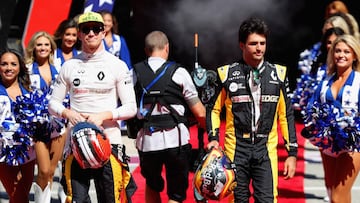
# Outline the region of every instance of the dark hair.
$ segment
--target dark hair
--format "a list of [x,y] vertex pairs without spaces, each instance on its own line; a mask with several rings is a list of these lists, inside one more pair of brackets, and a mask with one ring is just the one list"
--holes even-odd
[[[10,53],[14,54],[17,58],[19,62],[20,70],[18,77],[19,82],[25,89],[29,91],[31,90],[30,85],[31,84],[30,79],[29,73],[24,61],[23,54],[19,53],[17,50],[8,48],[4,48],[6,49],[1,50],[0,55],[0,60],[3,55],[7,53]],[[2,82],[1,80],[0,82]]]
[[334,35],[339,36],[345,34],[344,30],[342,28],[338,27],[332,27],[334,28],[330,28],[326,30],[321,39],[321,47],[322,47],[321,51],[326,51],[326,46],[327,40],[331,35],[336,34]]
[[114,34],[119,34],[118,23],[116,17],[110,12],[106,10],[102,10],[98,12],[103,16],[107,14],[111,16],[113,23],[113,27],[112,25],[111,32]]
[[241,42],[245,43],[249,35],[254,33],[258,34],[262,34],[266,36],[264,37],[267,38],[269,31],[268,27],[265,22],[261,19],[256,17],[251,17],[244,21],[240,26],[238,34],[238,38],[239,42]]
[[314,63],[312,64],[311,73],[316,73],[319,67],[326,63],[328,51],[327,48],[327,41],[330,36],[334,34],[337,36],[340,36],[346,33],[344,31],[342,28],[338,27],[334,27],[326,30],[324,34],[322,36],[321,41],[320,54]]
[[[54,34],[54,39],[57,46],[57,47],[61,47],[62,42],[62,38],[64,34],[68,28],[76,28],[78,31],[78,26],[75,20],[73,19],[65,19],[59,24]],[[80,49],[80,42],[78,39],[75,45],[74,45],[76,49]]]

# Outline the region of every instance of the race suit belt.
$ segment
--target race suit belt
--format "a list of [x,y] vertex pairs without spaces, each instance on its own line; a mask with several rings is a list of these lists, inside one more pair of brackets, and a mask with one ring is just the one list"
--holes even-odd
[[245,141],[245,142],[254,144],[258,142],[264,138],[268,139],[268,134],[261,134],[253,132],[249,133],[243,133],[242,139],[241,137],[240,140]]

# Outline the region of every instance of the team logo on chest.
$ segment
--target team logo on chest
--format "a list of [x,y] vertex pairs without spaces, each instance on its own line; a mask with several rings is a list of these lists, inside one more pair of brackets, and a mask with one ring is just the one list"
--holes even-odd
[[232,92],[236,92],[238,89],[238,84],[234,82],[233,82],[231,83],[230,83],[229,87],[229,91]]
[[100,81],[104,79],[105,75],[103,71],[100,71],[97,76],[97,77]]
[[277,79],[277,78],[274,71],[272,71],[270,75],[272,79],[272,80],[276,81]]
[[76,71],[75,74],[73,81],[74,82],[72,82],[75,87],[78,87],[79,86],[81,82],[80,78],[82,78],[83,79],[86,73],[85,69],[85,65],[81,64],[79,64],[79,66]]
[[80,85],[80,79],[79,78],[75,78],[73,81],[73,85],[77,87],[78,86]]

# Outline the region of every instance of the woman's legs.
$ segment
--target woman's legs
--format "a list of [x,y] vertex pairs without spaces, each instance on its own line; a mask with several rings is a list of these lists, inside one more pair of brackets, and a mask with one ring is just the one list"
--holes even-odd
[[331,183],[331,202],[336,203],[340,202],[343,203],[351,203],[351,189],[355,181],[357,176],[360,169],[360,153],[356,152],[350,153],[344,153],[340,155],[336,160],[336,165],[334,169],[336,172],[334,176],[328,177],[334,179]]
[[54,173],[58,165],[58,162],[62,159],[65,140],[65,135],[51,139],[49,146],[43,142],[40,141],[36,142],[35,147],[37,159],[38,169],[38,176],[36,181],[39,186],[43,189],[44,189],[49,182],[52,183],[53,179]]
[[66,133],[63,134],[63,135],[56,138],[52,139],[50,149],[50,170],[52,173],[52,178],[54,175],[54,173],[59,164],[59,161],[61,161],[63,157],[63,153],[66,137]]
[[63,150],[66,136],[58,136],[60,137],[53,138],[48,145],[46,143],[39,141],[35,143],[35,149],[37,158],[38,170],[38,175],[36,180],[35,191],[35,202],[50,202],[51,194],[51,186],[53,179],[54,174],[59,162],[63,155]]
[[39,141],[35,143],[35,147],[38,170],[37,175],[36,182],[40,187],[42,190],[47,186],[50,181],[50,157],[49,150],[47,146],[44,142]]
[[38,141],[35,144],[35,148],[37,160],[38,170],[36,181],[34,185],[34,195],[35,203],[50,203],[51,199],[51,192],[50,185],[52,181],[52,175],[50,179],[50,156],[49,151],[47,146],[44,142]]
[[34,169],[35,161],[32,161],[20,166],[11,166],[4,164],[0,164],[0,179],[9,197],[9,203],[29,203],[29,194],[33,180],[34,176]]
[[322,158],[322,162],[324,173],[325,186],[326,186],[328,198],[330,199],[331,195],[331,185],[333,185],[334,184],[330,182],[332,182],[334,178],[336,173],[335,169],[336,165],[336,158],[328,155],[324,154],[322,150],[320,152]]

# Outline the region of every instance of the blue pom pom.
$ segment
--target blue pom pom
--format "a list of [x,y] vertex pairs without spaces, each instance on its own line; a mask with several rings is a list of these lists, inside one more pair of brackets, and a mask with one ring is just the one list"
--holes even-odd
[[12,106],[12,110],[16,123],[6,120],[1,123],[0,134],[0,143],[1,159],[4,159],[7,164],[12,165],[19,165],[24,163],[30,158],[28,152],[31,147],[32,147],[34,139],[43,141],[45,142],[49,140],[51,133],[60,133],[64,125],[64,119],[57,119],[49,116],[48,107],[48,103],[49,97],[48,92],[50,89],[47,90],[35,90],[29,93],[17,97]]
[[1,159],[4,159],[5,163],[9,165],[19,165],[24,164],[26,160],[30,158],[28,154],[28,150],[32,147],[32,139],[23,132],[21,127],[17,124],[8,129],[1,129],[0,136],[1,144],[0,149],[1,147]]
[[359,116],[353,112],[352,114],[348,112],[346,114],[340,109],[332,105],[325,103],[314,102],[309,108],[306,112],[307,116],[304,121],[305,123],[305,130],[307,130],[307,135],[311,142],[313,144],[324,149],[331,148],[331,151],[336,153],[344,150],[349,151],[360,151],[360,121]]

